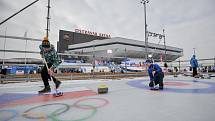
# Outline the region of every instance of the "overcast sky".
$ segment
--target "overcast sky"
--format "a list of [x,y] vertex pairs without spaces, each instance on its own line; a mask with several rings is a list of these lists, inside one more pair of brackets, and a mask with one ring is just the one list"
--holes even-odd
[[[113,37],[122,37],[144,41],[144,9],[142,4],[140,4],[140,0],[51,0],[51,26],[50,37],[51,41],[55,46],[59,38],[59,29],[64,30],[73,31],[77,28],[109,34]],[[181,59],[189,59],[193,52],[193,48],[196,48],[196,54],[198,58],[208,58],[215,57],[215,51],[214,47],[215,43],[215,0],[150,0],[147,6],[147,22],[149,31],[158,33],[162,33],[162,29],[165,29],[167,45],[173,46],[184,49],[184,57]],[[0,35],[4,35],[6,31],[6,35],[20,36],[24,37],[24,34],[27,30],[27,37],[42,39],[45,35],[47,7],[47,0],[41,0],[0,26]],[[27,5],[34,0],[0,0],[0,22]],[[21,40],[16,40],[6,39],[6,49],[15,49],[24,50],[25,42]],[[28,42],[27,50],[39,51],[37,46],[41,43],[35,42]],[[23,57],[23,54],[7,53],[7,57]],[[4,38],[0,38],[0,49],[4,49]],[[159,39],[149,38],[149,42],[158,43]],[[27,57],[37,57],[39,56],[27,54]],[[0,58],[2,58],[4,54],[0,53]]]

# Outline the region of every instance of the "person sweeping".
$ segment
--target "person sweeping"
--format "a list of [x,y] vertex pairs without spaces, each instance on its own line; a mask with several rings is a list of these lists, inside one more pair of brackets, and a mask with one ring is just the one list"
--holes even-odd
[[57,54],[57,53],[53,45],[49,43],[48,37],[44,37],[44,38],[41,45],[39,45],[41,57],[43,58],[45,63],[41,70],[41,77],[43,81],[44,85],[44,89],[43,89],[37,92],[40,94],[44,93],[51,92],[51,89],[49,84],[49,80],[53,80],[55,84],[56,89],[58,89],[61,83],[61,81],[60,81],[54,77],[54,71],[57,66],[62,62]]

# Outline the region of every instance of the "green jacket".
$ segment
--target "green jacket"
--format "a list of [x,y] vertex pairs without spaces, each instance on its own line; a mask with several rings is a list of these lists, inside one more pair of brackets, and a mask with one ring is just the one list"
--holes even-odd
[[52,48],[48,51],[46,53],[43,49],[42,45],[39,46],[40,50],[40,53],[43,59],[44,57],[47,63],[51,63],[52,64],[51,68],[54,69],[62,62],[58,55],[57,54],[57,53],[53,45],[51,43],[51,47],[49,48]]

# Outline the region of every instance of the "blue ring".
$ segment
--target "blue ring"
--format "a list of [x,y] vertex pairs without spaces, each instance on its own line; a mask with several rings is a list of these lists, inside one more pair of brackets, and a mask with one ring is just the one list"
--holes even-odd
[[16,117],[18,114],[16,110],[0,110],[0,112],[8,112],[12,114],[12,116],[7,118],[3,119],[3,121],[8,121]]
[[[190,89],[185,89],[173,88],[165,87],[165,84],[164,86],[164,90],[163,88],[162,92],[167,92],[182,93],[199,93],[197,94],[201,93],[202,94],[215,93],[215,83],[211,82],[207,82],[197,81],[193,82],[196,83],[201,83],[209,85],[209,87],[208,88]],[[144,81],[148,81],[146,80],[131,80],[133,81],[128,81],[127,84],[133,87],[142,88],[140,89],[145,89],[149,90],[150,88],[146,85],[141,83]],[[181,80],[176,80],[178,81],[182,81],[186,82],[187,81]],[[167,81],[169,81],[168,79]]]

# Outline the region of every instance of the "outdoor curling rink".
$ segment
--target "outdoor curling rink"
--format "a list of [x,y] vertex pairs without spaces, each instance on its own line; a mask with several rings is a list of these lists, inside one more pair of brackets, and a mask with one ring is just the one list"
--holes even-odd
[[[209,79],[196,79],[191,77],[177,76],[179,77],[166,76],[164,80],[165,88],[163,91],[150,91],[148,87],[148,77],[113,80],[98,79],[94,80],[73,80],[63,81],[61,88],[64,92],[64,96],[55,98],[51,94],[41,95],[36,94],[38,90],[42,89],[42,82],[35,82],[4,84],[0,85],[0,121],[215,121],[215,78]],[[109,94],[97,94],[97,87],[101,84],[106,84],[109,88]]]

